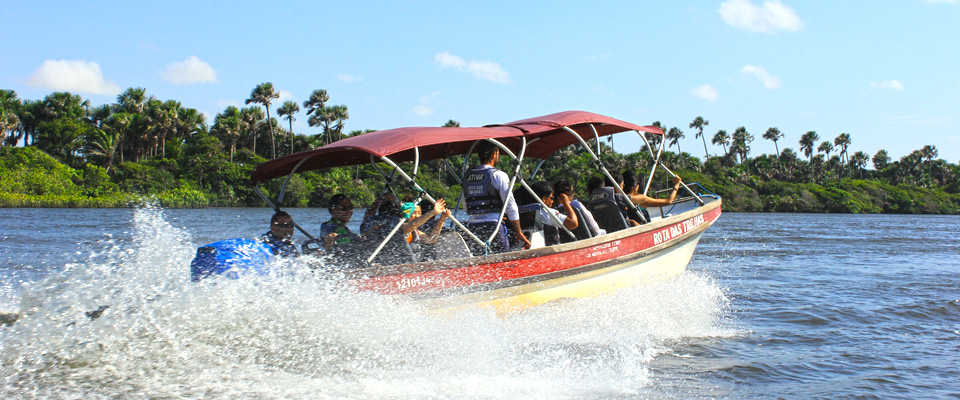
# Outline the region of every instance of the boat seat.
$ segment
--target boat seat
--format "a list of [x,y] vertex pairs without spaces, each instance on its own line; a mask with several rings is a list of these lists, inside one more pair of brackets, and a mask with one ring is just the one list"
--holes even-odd
[[520,228],[531,243],[531,248],[537,248],[545,246],[543,230],[543,224],[539,217],[541,206],[537,203],[527,204],[522,206],[518,206]]
[[615,232],[630,227],[620,210],[620,208],[612,196],[601,199],[593,199],[585,205],[592,214],[599,227],[609,233]]
[[[577,217],[578,222],[578,226],[570,231],[576,236],[576,240],[581,240],[588,239],[592,237],[590,230],[587,226],[586,220],[580,209],[576,207],[572,207]],[[569,243],[575,241],[571,237],[564,232],[560,232],[560,239],[561,243]]]

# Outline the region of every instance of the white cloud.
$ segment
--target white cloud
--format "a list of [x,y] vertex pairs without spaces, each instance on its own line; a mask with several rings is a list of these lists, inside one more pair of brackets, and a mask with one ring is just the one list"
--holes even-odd
[[898,80],[894,79],[886,81],[878,82],[870,82],[870,86],[885,89],[902,90],[905,88],[902,82]]
[[773,33],[779,31],[798,31],[803,28],[803,23],[792,8],[783,4],[778,0],[764,1],[762,7],[754,4],[749,0],[730,0],[721,4],[719,11],[723,20],[728,24],[736,28],[756,32]]
[[413,107],[413,112],[420,116],[426,116],[434,114],[434,109],[429,104],[441,93],[438,91],[436,91],[422,97],[419,104]]
[[363,78],[360,76],[356,76],[348,74],[342,73],[338,73],[336,76],[337,79],[344,82],[362,82]]
[[296,100],[296,96],[291,92],[286,90],[277,90],[277,94],[280,96],[276,99],[275,103],[282,103],[289,100]]
[[200,59],[196,56],[190,56],[183,61],[173,63],[167,66],[165,70],[161,73],[162,77],[167,81],[177,85],[210,83],[217,82],[217,72],[212,68],[210,64]]
[[420,104],[422,105],[417,105],[413,107],[413,112],[418,115],[421,116],[426,116],[431,115],[434,113],[434,109],[431,107],[426,105]]
[[762,82],[767,89],[774,89],[779,87],[781,83],[779,79],[769,74],[763,67],[751,65],[748,64],[741,68],[740,73],[743,75],[752,75]]
[[711,102],[716,102],[718,99],[718,94],[716,90],[712,86],[708,85],[702,85],[692,90],[692,94],[696,97],[702,99],[707,100]]
[[104,78],[99,65],[95,62],[87,62],[79,60],[47,60],[27,78],[25,83],[30,86],[62,91],[77,92],[98,95],[107,95],[111,96],[119,94],[121,89],[115,82],[106,80]]
[[443,67],[453,67],[463,72],[469,72],[479,79],[487,80],[498,83],[510,83],[510,78],[509,73],[504,70],[498,63],[490,61],[477,61],[473,60],[467,61],[458,56],[452,54],[448,52],[443,52],[435,55],[435,61]]

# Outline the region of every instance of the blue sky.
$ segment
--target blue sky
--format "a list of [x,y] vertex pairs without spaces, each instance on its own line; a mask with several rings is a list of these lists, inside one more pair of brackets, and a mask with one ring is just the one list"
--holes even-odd
[[[750,156],[774,152],[774,144],[760,137],[771,126],[786,134],[779,147],[797,150],[800,135],[811,129],[830,142],[841,133],[852,134],[851,152],[885,149],[896,159],[927,144],[937,146],[939,157],[960,164],[960,0],[925,0],[821,2],[734,0],[672,2],[625,1],[590,4],[581,1],[481,2],[266,2],[262,1],[200,2],[139,2],[133,7],[111,2],[6,2],[0,36],[6,38],[0,66],[0,88],[14,89],[22,99],[39,99],[54,91],[71,91],[91,100],[94,105],[114,102],[117,94],[128,87],[143,87],[161,100],[174,99],[205,113],[209,119],[229,105],[241,105],[258,83],[271,81],[287,100],[304,101],[314,89],[327,89],[333,104],[349,106],[348,130],[441,125],[451,118],[471,127],[569,110],[586,110],[641,124],[657,121],[683,129],[682,150],[702,157],[703,145],[688,124],[698,115],[710,121],[705,132],[711,154],[720,151],[708,142],[715,132],[744,126],[756,137]],[[614,143],[621,152],[636,151],[639,141],[624,135]],[[301,112],[293,128],[299,133],[316,133]]]

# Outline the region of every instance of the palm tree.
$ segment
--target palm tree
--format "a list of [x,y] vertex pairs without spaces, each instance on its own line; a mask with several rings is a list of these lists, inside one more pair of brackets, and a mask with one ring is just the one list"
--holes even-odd
[[107,104],[103,104],[103,105],[95,107],[89,111],[88,115],[85,119],[87,123],[96,128],[102,128],[105,122],[114,112],[113,107]]
[[801,150],[808,158],[808,161],[812,163],[813,150],[816,142],[819,138],[815,131],[809,131],[802,135],[799,142]]
[[275,90],[271,82],[266,82],[258,85],[251,92],[250,98],[246,100],[245,104],[256,103],[263,105],[266,110],[266,118],[269,125],[271,138],[271,158],[276,158],[275,149],[275,141],[273,125],[270,121],[270,112],[269,107],[273,99],[279,98],[279,94]]
[[737,128],[732,136],[732,146],[731,150],[736,152],[739,156],[741,165],[746,160],[750,149],[749,145],[754,139],[753,135],[749,134],[744,126],[742,126]]
[[[653,134],[649,138],[649,143],[651,147],[651,152],[656,153],[656,151],[667,132],[667,127],[659,121],[654,121],[651,125],[659,129],[664,134]],[[644,137],[647,138],[646,133],[644,133]]]
[[938,151],[935,146],[929,145],[925,145],[920,151],[923,157],[927,159],[928,163],[928,171],[929,183],[932,187],[932,160],[938,156]]
[[[22,104],[14,90],[0,89],[0,141],[0,145],[6,144],[14,146],[18,143],[23,134],[20,129],[20,120],[18,114]],[[8,136],[4,137],[3,133],[10,132]]]
[[146,88],[129,88],[117,96],[117,104],[115,104],[115,111],[119,112],[134,113],[142,113],[146,106],[150,101],[155,100],[152,96],[146,96]]
[[701,138],[703,142],[705,153],[705,159],[709,157],[705,140],[705,136],[703,134],[703,128],[709,125],[709,121],[703,119],[702,116],[698,116],[689,124],[689,128],[697,129],[697,134],[696,132],[695,138]]
[[[0,145],[6,145],[15,146],[19,141],[22,135],[16,134],[19,130],[20,121],[15,111],[4,107],[0,107],[0,141],[1,139]],[[1,136],[6,132],[11,132],[6,136]]]
[[[326,109],[325,105],[329,100],[330,98],[326,90],[322,89],[318,89],[313,91],[308,99],[302,103],[308,116],[308,124],[310,127],[321,126],[326,118]],[[323,134],[324,144],[328,143],[328,136],[327,128],[325,125]]]
[[460,122],[450,119],[442,126],[444,127],[460,127]]
[[884,170],[889,165],[890,159],[886,150],[881,149],[876,152],[872,159],[874,169],[878,172]]
[[851,158],[850,162],[854,167],[857,172],[859,172],[860,179],[864,178],[863,177],[863,170],[867,163],[869,159],[867,153],[860,151],[856,151]]
[[778,156],[778,161],[782,161],[783,166],[786,172],[788,177],[792,175],[797,163],[797,155],[793,150],[789,148],[785,148]]
[[262,124],[264,117],[263,110],[257,107],[246,107],[241,109],[239,115],[241,130],[242,133],[246,133],[246,135],[251,137],[253,141],[252,150],[255,155],[256,153],[256,145],[259,128]]
[[823,158],[827,163],[827,169],[829,172],[829,166],[830,154],[834,148],[832,144],[828,141],[824,141],[820,143],[817,149],[818,153],[825,153]]
[[104,166],[107,173],[109,173],[113,162],[116,156],[118,147],[120,143],[120,134],[114,130],[109,131],[101,129],[95,129],[89,140],[86,152],[88,156],[101,157],[104,161]]
[[36,131],[40,123],[43,122],[43,103],[39,100],[24,100],[19,108],[17,114],[19,121],[19,131],[18,136],[22,136],[23,140],[24,146],[35,144],[37,132]]
[[240,110],[233,106],[229,106],[223,112],[216,115],[211,132],[223,142],[229,143],[230,155],[230,162],[233,162],[233,158],[236,148],[236,144],[239,138],[241,130],[241,114]]
[[297,103],[293,101],[285,101],[277,110],[278,115],[286,118],[289,124],[290,128],[290,138],[291,154],[295,153],[294,152],[294,146],[293,142],[294,138],[294,133],[292,127],[292,123],[295,119],[294,114],[300,111],[300,109]]
[[822,174],[822,169],[824,162],[824,158],[822,154],[817,154],[810,158],[810,162],[811,172],[816,174],[817,178],[817,181],[819,181]]
[[318,110],[324,108],[326,103],[330,99],[327,91],[323,89],[319,89],[312,92],[308,100],[304,101],[303,105],[305,109],[307,114],[314,114]]
[[[182,107],[180,102],[172,99],[162,103],[158,102],[151,102],[150,113],[154,121],[157,132],[157,137],[161,150],[161,158],[165,158],[165,145],[168,135],[172,136],[176,134],[177,128],[177,123],[179,119],[179,112]],[[154,145],[154,156],[156,153],[156,145]]]
[[841,133],[834,141],[834,145],[840,147],[840,160],[841,162],[839,179],[843,180],[842,179],[842,174],[848,160],[847,153],[847,149],[851,142],[850,134],[846,133]]
[[206,115],[192,108],[181,107],[177,114],[175,135],[176,139],[182,143],[182,140],[189,136],[206,129]]
[[774,127],[770,127],[763,135],[762,138],[765,139],[770,140],[774,142],[776,151],[778,156],[777,161],[778,159],[778,170],[782,171],[782,167],[780,161],[779,155],[780,153],[777,142],[777,141],[785,136],[780,132],[778,128]]
[[333,129],[337,136],[337,140],[342,140],[342,131],[344,127],[344,121],[349,119],[349,114],[347,106],[343,105],[338,105],[336,106],[330,107],[330,112],[329,117],[333,125]]
[[675,145],[678,149],[677,154],[680,156],[681,152],[679,140],[685,137],[682,131],[678,127],[673,127],[666,133],[666,138],[670,140],[669,145]]
[[729,154],[726,147],[730,142],[730,137],[725,130],[720,130],[712,137],[712,144],[715,145],[719,144],[723,146],[724,154]]
[[119,153],[121,165],[124,161],[123,146],[125,136],[126,136],[131,124],[131,115],[125,112],[113,113],[104,123],[103,126],[105,131],[115,134],[116,138],[116,147],[115,151]]
[[[38,114],[37,128],[43,122],[52,122],[61,118],[74,121],[78,121],[86,116],[90,105],[90,101],[82,99],[79,95],[74,95],[67,92],[55,92],[45,97],[37,110]],[[33,135],[45,133],[35,131]],[[24,118],[19,118],[22,124]],[[34,141],[38,138],[34,137]],[[63,139],[59,137],[57,140]]]

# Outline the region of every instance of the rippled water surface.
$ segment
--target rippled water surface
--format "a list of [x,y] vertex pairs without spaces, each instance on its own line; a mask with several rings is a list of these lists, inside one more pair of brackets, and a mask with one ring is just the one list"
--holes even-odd
[[[668,282],[625,290],[603,297],[551,304],[504,320],[479,309],[449,316],[426,313],[416,303],[352,291],[333,280],[316,279],[299,264],[284,265],[292,274],[270,279],[247,279],[209,284],[189,283],[187,267],[198,245],[233,237],[254,237],[266,231],[269,209],[153,210],[0,209],[0,313],[23,313],[16,325],[0,327],[0,398],[485,398],[600,399],[686,398],[960,398],[960,234],[960,216],[768,214],[726,213],[706,232],[686,273]],[[323,210],[293,210],[294,219],[315,233],[326,216]],[[84,314],[103,305],[111,305],[96,321]]]

